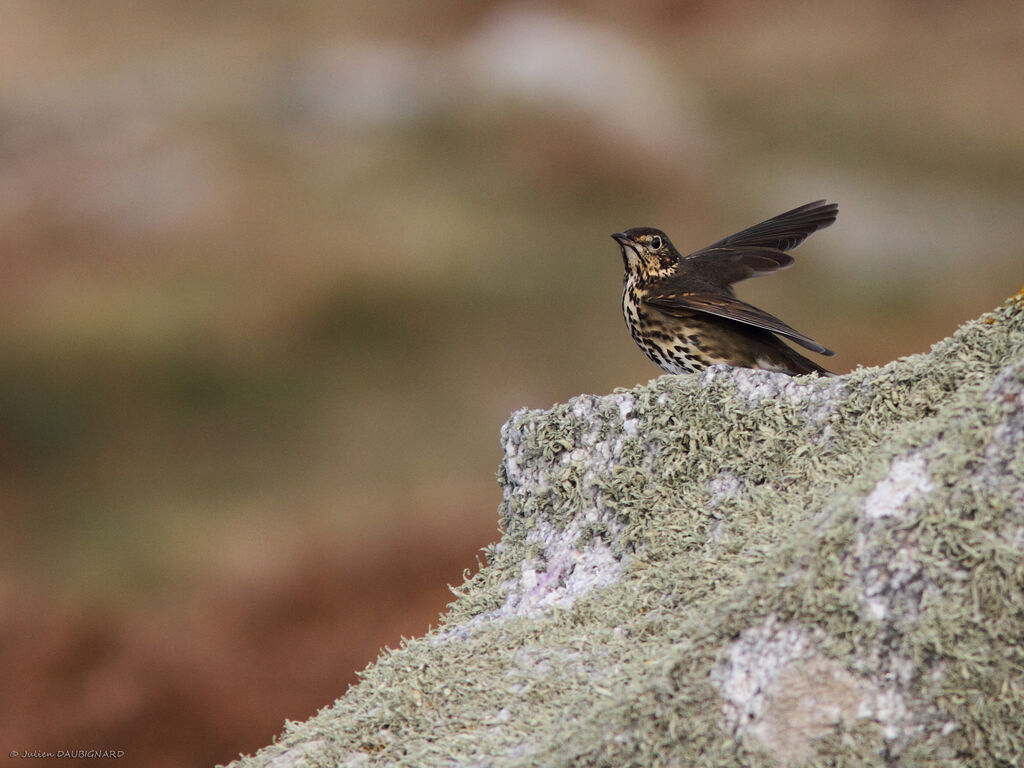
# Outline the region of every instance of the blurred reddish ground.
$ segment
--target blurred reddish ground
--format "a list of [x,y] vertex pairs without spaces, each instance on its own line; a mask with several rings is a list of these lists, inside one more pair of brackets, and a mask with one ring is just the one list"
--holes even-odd
[[[448,586],[461,584],[466,567],[475,567],[480,548],[497,537],[492,516],[482,516],[450,531],[411,531],[347,561],[314,546],[286,577],[263,585],[214,589],[195,596],[189,606],[133,613],[86,606],[57,610],[26,595],[6,595],[2,609],[6,619],[0,632],[0,676],[5,684],[0,703],[0,745],[7,750],[51,752],[61,749],[122,749],[125,757],[109,764],[158,766],[215,765],[257,750],[279,734],[286,719],[302,720],[339,698],[384,646],[396,647],[402,638],[423,634],[453,598]],[[106,760],[90,760],[91,765],[107,764]]]

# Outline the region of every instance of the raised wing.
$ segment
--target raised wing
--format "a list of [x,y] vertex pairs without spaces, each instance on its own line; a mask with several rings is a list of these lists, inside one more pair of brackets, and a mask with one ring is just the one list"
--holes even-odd
[[798,344],[814,352],[832,357],[835,353],[812,339],[800,333],[776,317],[753,306],[727,295],[697,292],[681,292],[663,292],[654,294],[646,298],[646,303],[666,314],[680,314],[687,311],[703,312],[769,331],[791,339]]
[[830,225],[835,221],[838,214],[838,204],[820,200],[793,209],[722,239],[685,257],[687,259],[695,257],[709,250],[726,246],[737,247],[749,246],[770,248],[784,251],[794,248],[814,232]]
[[704,283],[724,287],[741,280],[756,276],[769,274],[792,265],[794,261],[793,257],[780,250],[764,247],[710,247],[680,260],[677,270],[677,276],[672,282],[685,282],[690,285]]

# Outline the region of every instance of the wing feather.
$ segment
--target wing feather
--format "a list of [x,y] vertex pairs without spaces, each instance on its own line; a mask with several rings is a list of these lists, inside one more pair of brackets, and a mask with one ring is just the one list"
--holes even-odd
[[737,247],[748,246],[772,248],[783,251],[795,248],[812,233],[830,225],[835,221],[838,214],[838,204],[819,200],[798,207],[724,238],[686,257],[691,258],[711,249],[727,246]]
[[794,261],[793,257],[780,250],[764,247],[713,247],[696,253],[680,261],[678,269],[679,276],[689,281],[697,280],[709,282],[723,287],[751,277],[769,274],[792,265]]
[[831,356],[835,353],[819,343],[800,333],[776,317],[753,306],[727,295],[692,292],[674,292],[672,293],[657,293],[648,297],[644,302],[664,313],[670,315],[690,311],[703,312],[769,331],[791,339],[798,344],[812,351],[824,355]]

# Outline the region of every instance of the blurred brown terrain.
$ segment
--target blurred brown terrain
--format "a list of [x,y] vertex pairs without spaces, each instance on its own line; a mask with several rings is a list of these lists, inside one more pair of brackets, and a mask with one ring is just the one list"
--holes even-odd
[[625,6],[602,1],[539,5],[489,2],[247,4],[18,1],[5,4],[0,34],[0,476],[0,675],[0,749],[123,749],[131,765],[214,764],[261,747],[290,719],[304,719],[340,695],[381,648],[427,630],[496,530],[498,430],[510,411],[647,381],[660,373],[632,346],[618,310],[622,263],[609,233],[640,224],[663,227],[681,249],[692,249],[793,206],[823,197],[840,202],[839,222],[801,247],[792,271],[739,286],[739,292],[840,353],[827,363],[838,373],[920,351],[1018,290],[1024,279],[1024,45],[1024,5],[1003,2],[822,4],[783,0],[762,4],[643,1]]

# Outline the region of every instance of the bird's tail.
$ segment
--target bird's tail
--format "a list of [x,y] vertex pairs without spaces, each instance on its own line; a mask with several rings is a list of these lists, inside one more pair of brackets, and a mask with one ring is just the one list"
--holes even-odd
[[787,368],[786,372],[793,376],[814,373],[823,376],[835,377],[837,374],[826,369],[792,349],[787,345],[782,353]]

